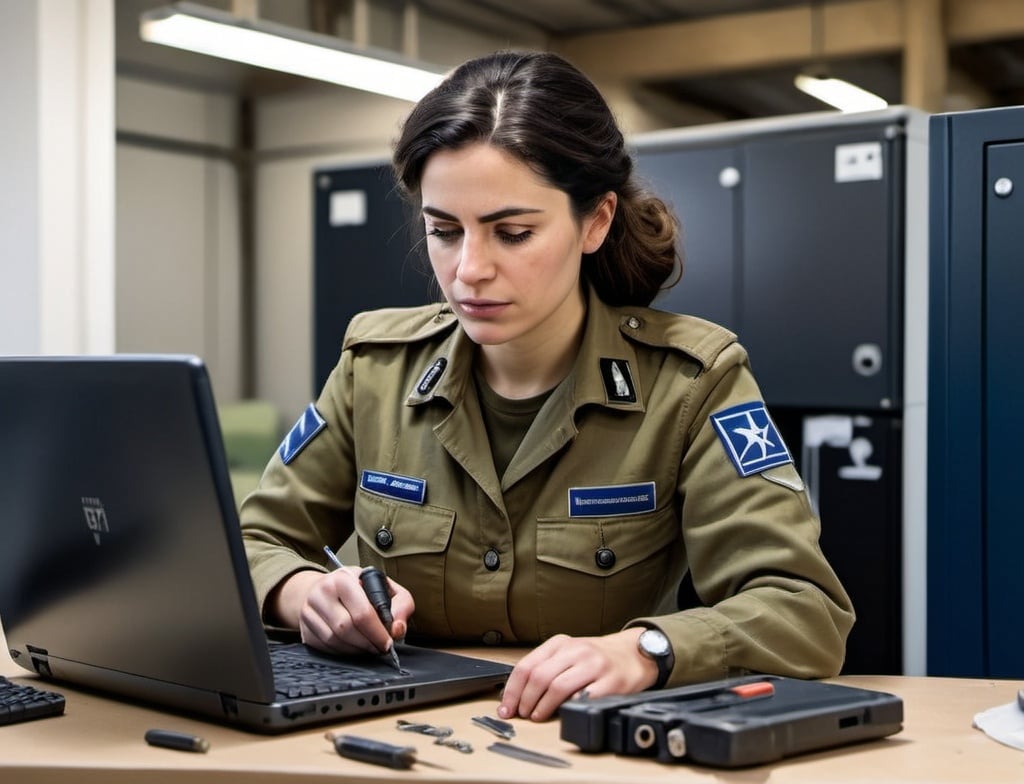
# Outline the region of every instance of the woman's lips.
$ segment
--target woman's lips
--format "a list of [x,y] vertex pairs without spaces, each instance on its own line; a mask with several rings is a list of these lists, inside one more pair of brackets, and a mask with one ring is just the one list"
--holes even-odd
[[458,306],[461,312],[468,316],[476,318],[482,318],[493,317],[504,311],[508,307],[508,303],[499,301],[480,299],[463,299],[458,301]]

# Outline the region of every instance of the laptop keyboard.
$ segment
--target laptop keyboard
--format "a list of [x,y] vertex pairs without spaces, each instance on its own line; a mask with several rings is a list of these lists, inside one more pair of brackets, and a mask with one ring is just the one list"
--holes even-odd
[[365,669],[335,661],[315,658],[306,650],[293,646],[278,646],[270,645],[270,654],[276,690],[279,698],[292,699],[338,693],[385,685],[389,681]]
[[59,693],[46,691],[31,685],[16,683],[0,675],[0,725],[4,725],[63,714],[65,706],[65,698]]

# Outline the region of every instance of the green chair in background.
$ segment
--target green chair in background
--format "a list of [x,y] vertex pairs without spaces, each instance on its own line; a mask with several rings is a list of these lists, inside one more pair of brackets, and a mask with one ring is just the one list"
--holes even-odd
[[236,506],[256,487],[268,462],[280,443],[283,434],[278,413],[274,405],[267,401],[251,399],[218,404],[218,413]]

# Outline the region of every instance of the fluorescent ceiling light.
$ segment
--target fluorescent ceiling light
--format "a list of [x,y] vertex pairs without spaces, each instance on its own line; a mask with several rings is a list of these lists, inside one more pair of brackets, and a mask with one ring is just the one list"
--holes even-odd
[[417,101],[444,78],[441,69],[403,59],[383,50],[353,48],[336,38],[258,20],[240,17],[193,3],[181,2],[143,13],[140,18],[140,35],[144,40],[270,69],[295,74],[410,101]]
[[845,112],[855,112],[885,109],[889,105],[884,99],[845,80],[823,76],[814,76],[802,73],[796,76],[794,82],[797,88],[825,103]]

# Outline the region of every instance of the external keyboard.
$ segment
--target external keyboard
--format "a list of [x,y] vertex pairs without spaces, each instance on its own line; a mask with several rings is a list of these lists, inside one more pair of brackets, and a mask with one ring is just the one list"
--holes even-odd
[[58,693],[44,690],[29,684],[16,683],[0,675],[0,725],[4,725],[59,715],[65,711],[65,697]]

